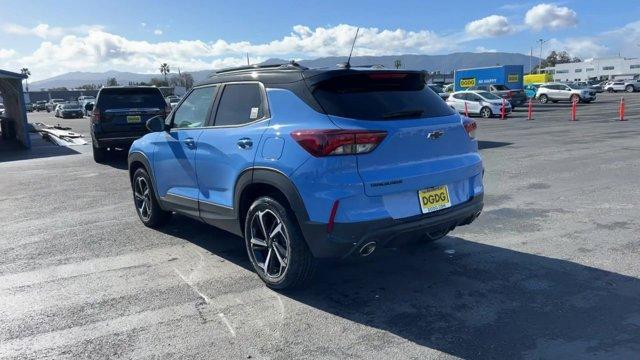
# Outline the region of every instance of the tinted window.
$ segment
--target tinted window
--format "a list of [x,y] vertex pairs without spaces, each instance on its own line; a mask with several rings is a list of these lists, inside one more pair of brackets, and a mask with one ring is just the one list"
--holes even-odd
[[451,95],[453,98],[458,99],[464,99],[464,94],[458,93]]
[[470,101],[480,101],[481,99],[477,94],[473,93],[467,93],[466,95],[466,99]]
[[496,90],[501,91],[509,90],[510,89],[506,86],[502,85],[495,85],[492,87]]
[[500,100],[501,98],[491,93],[487,92],[481,92],[477,94],[485,99],[490,100]]
[[428,89],[425,83],[423,73],[375,72],[370,72],[334,77],[324,81],[315,86],[312,92],[322,107],[328,114],[348,118],[375,120],[386,120],[404,118],[421,118],[452,115],[453,111],[438,95]]
[[227,84],[224,88],[219,104],[215,122],[215,126],[235,125],[239,125],[251,122],[261,118],[265,116],[265,107],[263,100],[261,88],[258,84]]
[[173,128],[182,128],[201,127],[206,120],[212,103],[214,101],[217,88],[216,86],[209,86],[211,87],[198,88],[194,89],[186,98],[175,112],[173,119]]
[[98,102],[98,107],[102,109],[137,108],[155,108],[164,109],[166,104],[159,90],[154,88],[119,88],[115,89],[104,89],[100,91]]
[[63,107],[61,108],[66,109],[79,109],[81,108],[79,104],[66,104],[61,106]]

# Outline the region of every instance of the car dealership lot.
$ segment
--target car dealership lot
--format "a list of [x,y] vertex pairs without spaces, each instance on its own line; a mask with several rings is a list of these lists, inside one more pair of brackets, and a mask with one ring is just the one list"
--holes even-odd
[[[616,122],[620,94],[599,94],[595,104],[578,104],[577,122],[570,122],[570,104],[535,104],[533,121],[526,121],[526,108],[519,108],[507,120],[476,118],[486,173],[485,211],[473,225],[456,229],[448,238],[431,245],[412,244],[380,252],[369,260],[322,264],[310,289],[281,293],[267,289],[252,271],[241,239],[178,215],[161,232],[143,227],[134,211],[124,156],[115,156],[104,166],[93,162],[90,145],[52,151],[34,149],[33,156],[0,153],[0,224],[0,353],[0,358],[102,358],[106,357],[273,358],[634,358],[640,350],[640,189],[640,94],[625,94],[627,122]],[[71,126],[77,132],[88,134],[88,119],[56,119],[48,113],[29,113],[30,121]]]

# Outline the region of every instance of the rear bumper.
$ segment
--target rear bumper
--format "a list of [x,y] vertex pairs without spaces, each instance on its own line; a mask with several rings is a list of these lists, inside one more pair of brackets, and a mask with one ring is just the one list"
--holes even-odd
[[301,223],[300,226],[309,247],[314,256],[320,258],[342,258],[357,254],[359,249],[364,245],[370,242],[376,242],[377,246],[385,246],[402,238],[453,229],[453,227],[470,224],[479,215],[483,207],[483,193],[475,196],[466,202],[444,210],[439,211],[433,214],[425,214],[402,219],[385,219],[370,221],[350,223],[335,223],[332,233],[327,233],[327,224],[311,222]]
[[95,146],[99,148],[106,147],[127,147],[131,145],[134,141],[145,135],[144,133],[139,135],[131,136],[118,136],[114,137],[108,136],[93,136],[94,147]]

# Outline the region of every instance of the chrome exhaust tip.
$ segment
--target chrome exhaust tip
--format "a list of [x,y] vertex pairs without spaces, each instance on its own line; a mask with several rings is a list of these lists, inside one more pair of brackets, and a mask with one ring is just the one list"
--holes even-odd
[[365,257],[370,255],[375,251],[376,247],[376,242],[371,242],[367,243],[360,248],[359,252],[362,257]]

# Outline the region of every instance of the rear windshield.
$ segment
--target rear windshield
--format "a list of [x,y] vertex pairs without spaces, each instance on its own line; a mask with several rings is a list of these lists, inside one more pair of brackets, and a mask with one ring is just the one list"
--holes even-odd
[[423,75],[419,73],[369,72],[335,77],[320,83],[313,89],[313,94],[324,110],[330,115],[351,118],[373,120],[389,120],[407,118],[422,118],[444,116],[453,114],[453,110],[435,93],[427,87]]
[[81,108],[79,104],[66,104],[61,106],[63,107],[61,108],[68,109],[79,109]]
[[141,108],[155,108],[164,109],[166,104],[166,103],[160,92],[156,89],[150,88],[130,89],[115,89],[101,90],[98,101],[101,109]]
[[510,89],[506,86],[502,85],[494,85],[494,88],[499,91],[509,90]]

